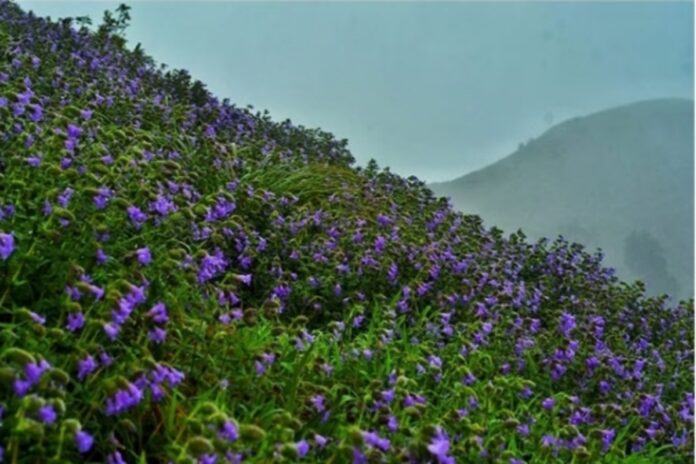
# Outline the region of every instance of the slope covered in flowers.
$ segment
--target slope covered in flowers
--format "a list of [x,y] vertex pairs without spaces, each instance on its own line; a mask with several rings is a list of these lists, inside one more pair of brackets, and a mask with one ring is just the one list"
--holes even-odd
[[595,255],[564,241],[527,243],[521,232],[505,239],[498,230],[484,230],[478,217],[458,214],[415,178],[403,179],[375,166],[356,168],[343,140],[217,100],[184,72],[159,69],[139,48],[128,52],[119,34],[125,24],[125,9],[94,33],[69,21],[47,22],[3,0],[0,5],[0,456],[7,462],[432,462],[688,462],[693,456],[693,301],[670,305],[665,298],[644,298],[641,285],[618,282]]

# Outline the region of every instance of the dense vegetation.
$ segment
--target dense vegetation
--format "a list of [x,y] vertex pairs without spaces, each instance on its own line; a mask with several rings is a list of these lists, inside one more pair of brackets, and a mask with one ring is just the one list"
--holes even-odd
[[128,8],[121,8],[92,33],[83,19],[52,22],[37,17],[4,0],[0,2],[0,454],[6,462],[403,462],[689,462],[693,454],[693,301],[669,307],[664,298],[645,298],[641,286],[620,283],[595,255],[564,241],[528,243],[521,233],[504,239],[498,230],[485,230],[478,217],[456,213],[415,178],[403,179],[374,165],[356,168],[343,140],[217,100],[185,72],[160,69],[139,48],[128,51],[122,34],[128,22]]
[[521,228],[530,239],[561,235],[568,240],[583,243],[588,250],[601,248],[605,256],[603,263],[616,269],[618,277],[627,281],[640,280],[645,283],[648,296],[666,293],[675,298],[692,298],[694,291],[694,101],[689,99],[665,98],[638,102],[570,119],[553,127],[535,139],[523,144],[511,155],[485,168],[449,182],[430,185],[436,194],[451,197],[455,208],[480,215],[486,223],[510,232]]

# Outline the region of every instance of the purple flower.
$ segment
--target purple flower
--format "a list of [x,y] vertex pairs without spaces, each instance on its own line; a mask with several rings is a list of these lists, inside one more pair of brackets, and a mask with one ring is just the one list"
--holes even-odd
[[37,413],[39,420],[45,424],[54,424],[57,418],[57,413],[52,405],[45,405],[40,408]]
[[163,388],[159,385],[155,384],[151,384],[150,387],[152,399],[157,402],[158,401],[159,401],[165,396],[165,392]]
[[69,295],[72,300],[77,301],[81,299],[82,295],[82,294],[78,288],[70,286],[66,286],[65,288],[65,292]]
[[0,256],[3,260],[7,260],[12,253],[15,249],[15,243],[14,236],[10,233],[6,233],[0,232]]
[[322,395],[319,394],[312,396],[310,400],[314,407],[317,412],[320,413],[324,411],[325,409],[325,403],[324,405],[325,397]]
[[135,254],[138,262],[143,266],[149,265],[152,261],[152,257],[150,249],[147,247],[136,249]]
[[217,460],[217,455],[213,454],[203,454],[199,456],[198,460],[198,464],[216,464]]
[[29,104],[32,97],[33,95],[34,97],[34,92],[29,88],[28,88],[23,92],[17,94],[17,98],[18,102],[19,103],[23,105],[28,105]]
[[318,434],[315,434],[314,436],[314,440],[317,445],[318,445],[320,449],[324,448],[324,447],[328,441],[328,439]]
[[112,323],[119,329],[122,324],[124,324],[137,305],[143,303],[145,300],[144,288],[133,286],[129,294],[119,299],[118,307],[112,311]]
[[100,287],[93,285],[90,284],[89,287],[90,290],[94,296],[96,300],[101,300],[103,297],[105,293],[104,289]]
[[212,279],[224,271],[227,267],[229,263],[228,262],[220,249],[216,249],[213,255],[208,254],[203,258],[199,267],[198,278],[199,285]]
[[95,206],[99,209],[104,209],[107,205],[110,199],[113,195],[113,191],[107,187],[100,187],[97,191],[98,193],[93,199]]
[[51,204],[48,200],[44,200],[44,201],[42,209],[42,214],[43,212],[44,216],[47,216],[51,214],[53,210],[53,208]]
[[146,213],[145,213],[139,208],[135,206],[129,206],[127,209],[127,213],[129,217],[135,228],[139,230],[144,222],[147,221],[148,217]]
[[672,444],[677,448],[681,448],[686,446],[690,444],[692,440],[689,440],[689,433],[688,429],[683,429],[681,434],[674,433],[672,436]]
[[57,197],[57,201],[59,205],[63,208],[67,208],[67,207],[74,192],[74,189],[68,187],[64,189],[64,191]]
[[636,361],[634,366],[633,373],[633,377],[638,380],[640,380],[643,376],[643,372],[642,372],[647,362],[646,360],[641,358]]
[[555,401],[553,398],[549,397],[545,399],[544,399],[541,404],[544,409],[549,410],[553,409],[554,405],[555,405]]
[[34,322],[38,323],[40,325],[45,325],[46,319],[45,317],[35,312],[31,311],[30,312],[30,316]]
[[163,329],[159,327],[155,327],[155,328],[151,330],[148,334],[148,338],[152,341],[158,344],[160,344],[164,342],[166,338],[167,332]]
[[392,263],[389,268],[387,276],[390,283],[394,284],[396,281],[398,274],[398,266],[394,263]]
[[151,318],[154,322],[159,324],[163,324],[167,323],[169,319],[167,312],[166,307],[163,302],[158,302],[148,311],[147,316]]
[[106,400],[106,414],[110,416],[123,412],[139,404],[143,397],[143,392],[135,385],[131,383],[125,388],[119,390],[113,395]]
[[44,372],[50,368],[50,364],[45,360],[42,360],[37,363],[33,362],[27,363],[24,367],[24,372],[26,377],[28,381],[32,386],[38,383]]
[[559,328],[561,332],[566,337],[568,337],[570,333],[576,326],[576,321],[575,317],[571,314],[567,312],[563,312],[560,319]]
[[85,358],[79,361],[78,374],[78,379],[82,380],[94,371],[99,366],[95,359],[92,355],[87,355]]
[[176,205],[167,197],[162,195],[158,195],[155,201],[151,202],[150,209],[155,212],[161,216],[166,216],[172,212],[176,210]]
[[80,312],[75,313],[68,313],[67,320],[66,329],[72,332],[74,332],[80,329],[84,326],[85,322],[84,315]]
[[450,444],[448,436],[439,426],[435,435],[427,447],[428,451],[435,456],[439,464],[454,464],[455,462],[454,458],[448,455]]
[[377,254],[381,254],[386,246],[386,238],[380,235],[375,239],[374,243],[374,247],[375,251]]
[[529,426],[528,424],[520,424],[516,429],[519,434],[523,437],[527,437],[529,434],[530,433]]
[[652,395],[645,395],[638,408],[639,412],[641,416],[645,417],[649,416],[651,411],[655,406],[658,402],[657,397]]
[[367,464],[368,462],[367,458],[363,452],[357,447],[353,447],[353,464]]
[[79,138],[82,133],[82,129],[74,124],[70,123],[67,128],[67,134],[70,139]]
[[[69,138],[65,141],[64,145],[67,151],[72,154],[77,146],[77,142],[76,139],[70,138]],[[63,168],[67,168],[70,164],[72,161],[71,159],[66,157],[67,158],[63,158],[63,163],[62,161],[61,165]]]
[[99,356],[99,360],[103,366],[108,366],[112,364],[113,360],[113,358],[105,352],[101,352]]
[[165,381],[172,387],[176,385],[182,381],[185,377],[183,373],[171,367],[166,366],[158,364],[156,368],[151,372],[153,378],[153,382],[158,383]]
[[279,284],[281,285],[278,285],[273,289],[272,294],[276,296],[281,300],[286,300],[290,295],[292,290],[289,286],[284,284]]
[[103,325],[103,329],[106,334],[109,338],[111,341],[115,340],[120,332],[121,326],[113,322],[108,322]]
[[595,369],[601,364],[599,359],[595,356],[590,356],[592,357],[587,358],[586,362],[585,362],[587,369],[591,372]]
[[127,464],[126,462],[119,451],[115,451],[115,452],[107,456],[107,464]]
[[13,104],[13,114],[16,116],[20,116],[24,114],[26,110],[26,106],[18,102]]
[[75,442],[79,452],[82,453],[87,453],[92,447],[94,442],[94,438],[88,433],[82,430],[78,430],[75,434]]
[[430,355],[428,358],[428,362],[431,367],[435,369],[441,369],[442,365],[442,361],[440,357],[434,355]]
[[239,436],[237,428],[235,424],[231,421],[225,421],[222,426],[222,428],[219,432],[219,436],[223,439],[228,441],[233,442],[237,440]]
[[397,418],[393,415],[388,416],[387,426],[388,430],[393,433],[394,431],[395,433],[398,428],[398,422]]
[[30,119],[34,122],[38,122],[42,120],[44,115],[43,114],[43,108],[39,105],[31,105],[33,111],[29,116]]
[[37,167],[40,165],[41,161],[41,157],[36,155],[34,155],[27,158],[26,161],[31,167]]
[[523,390],[520,392],[520,396],[524,399],[528,399],[532,397],[533,393],[533,391],[530,387],[526,386],[525,386]]
[[222,197],[218,197],[217,202],[214,207],[208,209],[206,213],[205,219],[207,222],[211,222],[224,219],[230,216],[236,208],[236,204],[232,202],[221,196]]
[[604,452],[608,451],[612,444],[616,435],[615,429],[604,429],[606,430],[601,430],[602,448]]
[[557,442],[557,439],[551,435],[547,435],[542,436],[541,443],[542,447],[548,448],[551,447],[555,447]]
[[80,111],[80,113],[81,117],[86,121],[90,120],[91,119],[93,114],[93,110],[89,109],[84,109]]
[[381,437],[375,432],[371,432],[363,432],[363,437],[366,444],[371,447],[377,448],[383,451],[387,451],[390,446],[390,440]]
[[5,218],[10,218],[15,214],[16,210],[15,206],[11,204],[8,204],[1,208],[0,209],[0,220],[4,219]]
[[302,440],[295,445],[299,457],[303,457],[307,455],[309,451],[310,447],[307,441],[303,440]]
[[266,368],[261,361],[257,361],[254,363],[254,367],[256,370],[256,375],[258,375],[260,376],[266,373]]
[[16,378],[13,383],[13,390],[17,396],[22,397],[26,395],[30,390],[32,386],[32,383],[26,380],[20,378]]

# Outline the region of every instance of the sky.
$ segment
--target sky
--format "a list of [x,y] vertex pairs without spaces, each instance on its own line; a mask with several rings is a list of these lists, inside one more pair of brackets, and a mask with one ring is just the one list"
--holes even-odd
[[[224,2],[130,1],[132,21],[126,34],[131,47],[138,43],[158,62],[173,68],[185,68],[221,99],[226,97],[239,106],[253,105],[256,110],[268,109],[273,118],[322,129],[349,140],[349,146],[359,165],[371,159],[403,176],[415,175],[428,182],[449,180],[485,166],[512,153],[520,143],[540,135],[552,125],[569,118],[644,99],[667,97],[693,97],[693,2],[679,2]],[[98,23],[105,9],[114,9],[120,2],[98,1],[17,1],[41,17],[89,16]]]

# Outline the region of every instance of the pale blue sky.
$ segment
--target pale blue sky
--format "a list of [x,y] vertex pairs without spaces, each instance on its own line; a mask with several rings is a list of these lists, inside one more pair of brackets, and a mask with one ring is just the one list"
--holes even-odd
[[[132,46],[141,41],[147,53],[172,67],[187,69],[217,95],[241,105],[269,110],[276,120],[291,118],[293,122],[333,132],[338,138],[349,138],[349,146],[361,165],[371,158],[399,173],[431,181],[452,179],[510,154],[518,145],[563,119],[642,99],[673,96],[693,97],[693,4],[689,2],[542,3],[538,2],[404,2],[291,2],[287,3],[130,1],[132,20],[127,35]],[[120,2],[75,2],[55,1],[18,1],[41,16],[62,17],[88,15],[98,22],[104,9],[114,9]]]

